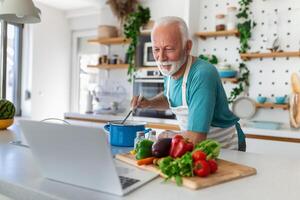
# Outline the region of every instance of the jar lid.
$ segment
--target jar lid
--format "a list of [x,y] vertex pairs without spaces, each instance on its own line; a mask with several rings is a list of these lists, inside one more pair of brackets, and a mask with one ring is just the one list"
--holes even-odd
[[218,14],[217,13],[216,18],[220,19],[225,18],[225,15],[223,14]]

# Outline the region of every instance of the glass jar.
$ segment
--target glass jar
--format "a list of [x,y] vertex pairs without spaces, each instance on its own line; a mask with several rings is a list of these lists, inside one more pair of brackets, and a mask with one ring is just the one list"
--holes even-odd
[[145,139],[145,135],[144,131],[137,131],[136,133],[136,137],[134,141],[134,149],[136,149],[137,144],[141,141]]
[[225,24],[225,15],[223,14],[220,14],[216,15],[215,23],[215,27],[216,31],[224,31],[226,27]]
[[154,142],[156,141],[156,131],[155,130],[151,130],[148,134],[148,139]]
[[232,30],[236,29],[236,21],[237,7],[228,7],[227,10],[227,18],[226,29],[228,30]]

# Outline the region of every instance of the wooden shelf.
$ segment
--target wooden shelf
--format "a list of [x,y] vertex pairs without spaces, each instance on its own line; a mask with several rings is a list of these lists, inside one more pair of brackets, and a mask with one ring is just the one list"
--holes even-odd
[[100,38],[96,39],[88,40],[89,43],[94,44],[98,44],[111,45],[126,44],[130,43],[130,40],[124,37],[117,37],[113,38]]
[[197,32],[195,35],[200,38],[205,40],[206,38],[211,37],[229,36],[234,36],[238,37],[239,35],[239,34],[238,30],[231,30],[229,31],[221,31],[205,32]]
[[289,104],[279,104],[267,102],[265,103],[256,103],[256,107],[259,108],[266,108],[281,109],[285,110],[289,109]]
[[238,78],[221,78],[222,81],[225,82],[237,83],[238,82]]
[[127,69],[129,65],[127,64],[101,64],[97,65],[89,65],[87,66],[93,68],[106,69]]
[[246,60],[248,60],[258,58],[264,58],[281,57],[300,57],[300,51],[296,51],[294,52],[278,52],[262,53],[244,53],[240,54],[241,59]]

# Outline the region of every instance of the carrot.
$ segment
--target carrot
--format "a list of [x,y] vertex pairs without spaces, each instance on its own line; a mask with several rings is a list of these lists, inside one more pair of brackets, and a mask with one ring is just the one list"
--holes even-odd
[[140,159],[142,160],[137,160],[137,164],[140,165],[146,165],[153,164],[153,161],[155,157],[147,157],[149,158]]

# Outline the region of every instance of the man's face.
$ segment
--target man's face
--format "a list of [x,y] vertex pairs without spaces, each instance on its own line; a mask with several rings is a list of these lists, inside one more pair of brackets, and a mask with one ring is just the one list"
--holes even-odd
[[172,75],[178,71],[180,67],[184,64],[186,58],[186,54],[183,45],[181,33],[179,29],[177,24],[171,24],[173,25],[160,26],[155,29],[153,33],[153,53],[154,57],[157,62],[159,68],[164,75]]

